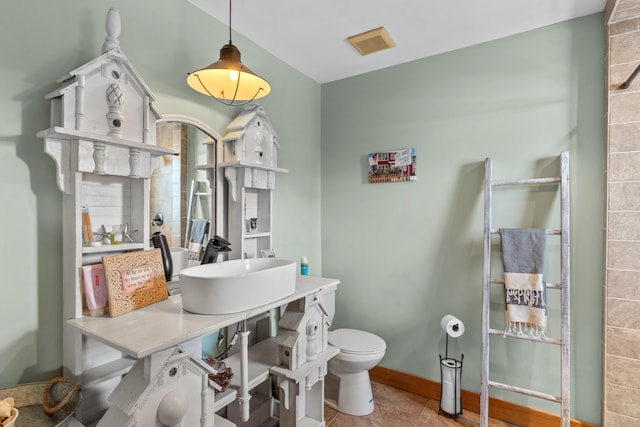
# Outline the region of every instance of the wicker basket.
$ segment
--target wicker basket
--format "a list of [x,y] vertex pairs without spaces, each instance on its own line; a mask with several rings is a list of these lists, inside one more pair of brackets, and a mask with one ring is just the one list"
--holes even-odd
[[[19,416],[11,427],[32,427],[65,426],[80,402],[79,386],[73,386],[60,378],[56,378],[48,382],[24,384],[9,388],[0,389],[0,400],[9,397],[13,397],[15,406],[19,411]],[[48,415],[46,411],[53,412]]]

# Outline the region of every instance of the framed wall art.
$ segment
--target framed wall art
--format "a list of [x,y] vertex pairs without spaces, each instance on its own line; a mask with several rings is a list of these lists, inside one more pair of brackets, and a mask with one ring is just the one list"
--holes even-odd
[[416,148],[407,148],[403,149],[385,152],[368,153],[368,183],[394,182],[411,181],[417,180],[416,171]]

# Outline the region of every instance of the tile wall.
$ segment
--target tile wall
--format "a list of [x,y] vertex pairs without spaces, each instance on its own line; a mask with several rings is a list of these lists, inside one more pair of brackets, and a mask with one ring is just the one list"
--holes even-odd
[[187,159],[186,151],[187,133],[187,128],[185,124],[174,122],[163,122],[157,126],[157,144],[162,147],[173,149],[180,156],[162,156],[159,167],[155,170],[150,183],[150,206],[151,218],[159,211],[164,215],[165,223],[160,227],[153,227],[152,232],[161,231],[166,237],[170,247],[182,246],[183,237],[181,233],[186,215],[185,205],[186,189],[187,185],[181,185],[186,181]]
[[608,36],[607,62],[608,66],[607,145],[607,219],[605,260],[606,272],[604,289],[605,307],[603,370],[603,425],[609,427],[627,427],[640,425],[640,339],[640,74],[626,90],[619,87],[640,65],[640,0],[618,0],[608,2],[607,8]]

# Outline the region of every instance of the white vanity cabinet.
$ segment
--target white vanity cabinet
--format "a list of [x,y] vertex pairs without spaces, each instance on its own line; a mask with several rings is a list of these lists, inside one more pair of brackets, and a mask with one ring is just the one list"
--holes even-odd
[[[107,34],[102,54],[59,79],[60,87],[46,96],[51,103],[51,127],[38,133],[44,141],[44,151],[55,160],[57,184],[63,195],[63,319],[63,374],[69,382],[82,385],[82,403],[75,416],[82,421],[92,421],[109,406],[107,399],[109,393],[133,364],[133,360],[112,347],[96,341],[68,325],[66,321],[83,317],[82,266],[101,262],[102,256],[132,250],[148,249],[150,233],[149,204],[149,179],[161,156],[174,152],[155,145],[155,124],[159,116],[152,106],[154,96],[120,49],[117,37],[121,31],[118,11],[112,8],[107,15]],[[120,244],[95,246],[83,244],[83,206],[88,209],[92,232],[100,232],[103,225],[108,233],[114,225],[127,224],[131,240]]]
[[[216,427],[221,426],[260,426],[279,425],[283,427],[324,427],[324,377],[328,360],[338,353],[340,349],[326,344],[326,336],[318,335],[318,350],[305,359],[300,359],[296,366],[287,366],[279,356],[284,341],[295,351],[295,341],[301,344],[310,339],[303,331],[306,325],[304,312],[313,317],[316,304],[328,293],[336,292],[339,280],[307,276],[297,276],[296,289],[292,295],[254,309],[223,315],[207,315],[193,314],[182,310],[181,295],[174,295],[165,300],[115,318],[99,317],[83,317],[67,321],[69,326],[83,335],[104,343],[137,361],[131,371],[125,376],[110,398],[112,405],[97,426],[130,425],[159,426],[157,418],[163,407],[171,402],[188,402],[180,425]],[[302,312],[294,317],[299,318],[300,333],[289,332],[283,335],[268,338],[226,359],[234,374],[230,387],[223,393],[215,392],[207,383],[206,374],[181,348],[198,358],[200,338],[221,329],[254,318],[284,304]],[[242,375],[246,375],[247,390],[251,393],[251,414],[248,421],[241,421],[237,401],[242,395]],[[215,414],[226,408],[229,421]],[[299,347],[298,354],[311,353],[308,347]],[[263,384],[274,385],[261,393],[259,389]],[[243,356],[247,359],[246,369],[242,365]],[[272,394],[273,389],[277,390],[277,399]],[[290,339],[293,333],[297,339]]]

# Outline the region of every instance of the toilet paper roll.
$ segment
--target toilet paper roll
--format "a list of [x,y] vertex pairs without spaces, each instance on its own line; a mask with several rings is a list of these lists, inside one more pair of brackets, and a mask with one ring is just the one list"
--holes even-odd
[[444,331],[450,336],[455,338],[463,335],[465,328],[463,322],[451,314],[446,314],[441,320],[441,326]]

